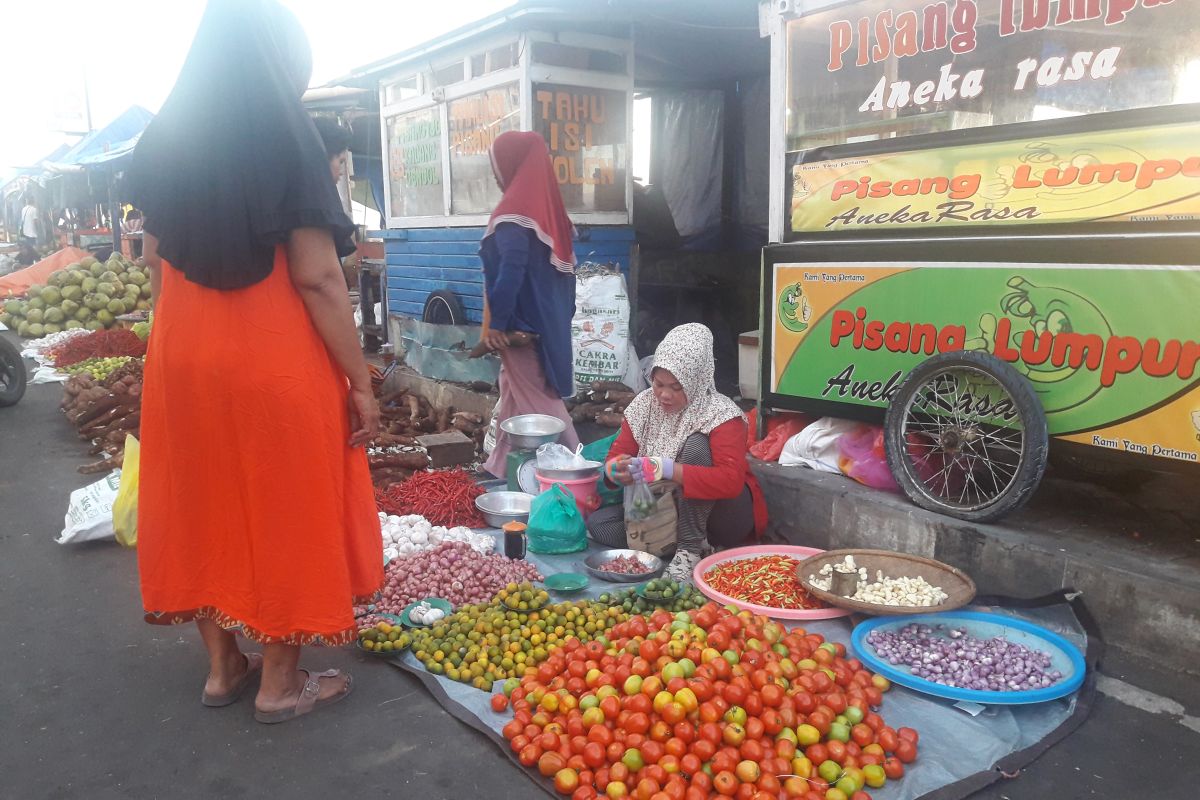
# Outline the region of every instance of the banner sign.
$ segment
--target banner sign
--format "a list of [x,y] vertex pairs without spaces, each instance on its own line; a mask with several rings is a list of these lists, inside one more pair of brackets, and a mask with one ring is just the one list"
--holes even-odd
[[618,90],[589,89],[557,84],[536,84],[533,88],[534,129],[542,133],[547,142],[555,174],[568,211],[574,212],[625,211],[625,179],[627,168],[626,93]]
[[1200,266],[1095,265],[889,262],[885,263],[785,263],[772,266],[772,334],[768,382],[772,394],[885,409],[909,370],[936,353],[961,350],[986,351],[1009,363],[1028,379],[1041,400],[1052,436],[1116,450],[1193,462],[1200,460],[1200,353],[1195,308],[1200,292]]
[[791,231],[796,232],[855,230],[905,230],[977,225],[1113,221],[1144,222],[1200,219],[1200,123],[1185,123],[1141,129],[1118,130],[885,154],[793,165],[791,172]]

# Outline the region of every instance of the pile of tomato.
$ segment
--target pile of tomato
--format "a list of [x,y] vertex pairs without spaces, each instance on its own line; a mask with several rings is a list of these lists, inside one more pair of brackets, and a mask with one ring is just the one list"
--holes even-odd
[[709,604],[691,613],[656,612],[648,618],[636,616],[611,628],[609,638],[583,643],[570,638],[537,667],[529,669],[509,698],[497,694],[492,708],[503,711],[511,698],[512,719],[502,731],[521,763],[552,779],[558,792],[575,800],[603,797],[643,800],[702,800],[731,797],[747,800],[870,800],[866,790],[900,778],[917,755],[918,732],[909,728],[892,729],[876,712],[889,681],[864,670],[858,659],[847,659],[844,647],[801,629],[786,630],[771,620]]

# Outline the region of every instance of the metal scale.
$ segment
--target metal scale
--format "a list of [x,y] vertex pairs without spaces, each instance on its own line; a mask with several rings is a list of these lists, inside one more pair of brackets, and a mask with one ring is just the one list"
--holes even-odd
[[511,417],[500,424],[501,430],[508,435],[511,448],[506,461],[507,488],[511,491],[518,491],[533,495],[539,494],[541,489],[536,473],[536,451],[541,445],[556,442],[567,426],[562,420],[548,415],[530,414]]

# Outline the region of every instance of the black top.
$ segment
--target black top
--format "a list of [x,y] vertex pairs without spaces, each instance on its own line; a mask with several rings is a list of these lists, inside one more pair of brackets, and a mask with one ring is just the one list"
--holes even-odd
[[128,199],[145,213],[144,229],[159,239],[158,253],[193,282],[215,289],[237,289],[259,282],[271,272],[275,246],[286,241],[289,231],[300,226],[329,228],[336,243],[354,231],[331,179],[322,143],[300,100],[311,73],[311,54],[303,31],[295,17],[274,0],[210,0],[173,91],[138,143],[126,178]]

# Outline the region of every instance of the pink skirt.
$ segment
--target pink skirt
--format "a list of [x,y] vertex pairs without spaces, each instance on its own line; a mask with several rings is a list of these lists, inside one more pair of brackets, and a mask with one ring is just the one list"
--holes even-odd
[[[558,439],[559,443],[573,450],[579,445],[579,439],[563,401],[547,383],[537,346],[528,346],[500,350],[501,366],[499,377],[500,400],[497,412],[498,424],[511,417],[526,414],[544,414],[562,419],[567,427]],[[483,466],[487,472],[499,478],[505,478],[507,459],[512,447],[507,433],[498,429],[496,446]]]

